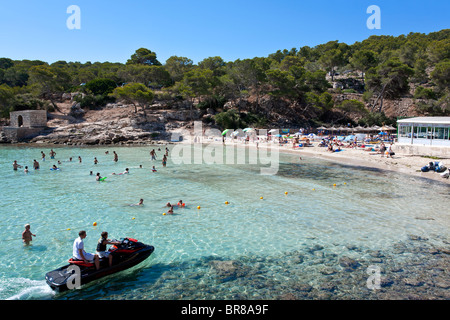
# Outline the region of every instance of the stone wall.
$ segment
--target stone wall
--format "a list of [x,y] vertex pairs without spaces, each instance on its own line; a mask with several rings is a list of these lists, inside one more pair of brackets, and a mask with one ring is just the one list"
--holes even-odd
[[13,142],[13,143],[27,139],[37,135],[46,128],[47,124],[47,111],[43,110],[25,110],[21,111],[10,112],[10,126],[3,126],[3,134],[4,138],[2,140],[6,139],[7,142]]
[[420,145],[402,144],[396,143],[394,149],[396,153],[403,154],[421,156],[432,156],[446,159],[450,159],[450,147],[440,146],[426,146]]
[[22,111],[15,111],[10,113],[10,127],[16,127],[14,128],[23,127],[29,128],[40,127],[46,127],[47,123],[47,111],[43,110],[24,110]]
[[3,131],[4,135],[5,136],[7,141],[15,143],[24,140],[28,138],[31,138],[42,132],[43,128],[41,127],[30,128],[24,127],[17,128],[13,127],[3,127]]

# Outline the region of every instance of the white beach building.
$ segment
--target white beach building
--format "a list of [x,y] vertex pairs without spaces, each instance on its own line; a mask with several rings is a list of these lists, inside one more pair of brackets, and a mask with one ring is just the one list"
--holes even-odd
[[397,121],[398,133],[398,144],[421,146],[450,147],[450,117],[415,117],[413,118],[406,118]]

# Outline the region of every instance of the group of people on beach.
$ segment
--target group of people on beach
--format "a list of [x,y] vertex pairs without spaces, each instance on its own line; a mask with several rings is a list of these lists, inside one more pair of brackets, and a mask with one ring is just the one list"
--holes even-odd
[[392,141],[387,147],[383,140],[377,145],[368,145],[363,142],[359,144],[357,139],[355,136],[354,140],[349,141],[346,146],[343,142],[336,138],[328,139],[330,140],[322,139],[318,146],[321,147],[327,147],[327,151],[332,152],[338,152],[343,150],[340,148],[346,148],[355,149],[359,147],[363,148],[364,151],[374,152],[373,154],[379,154],[383,157],[392,158],[395,153],[392,148],[394,143]]

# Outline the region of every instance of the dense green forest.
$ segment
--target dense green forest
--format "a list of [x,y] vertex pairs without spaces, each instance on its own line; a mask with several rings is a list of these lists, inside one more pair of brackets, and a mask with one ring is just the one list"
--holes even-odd
[[[92,63],[58,61],[51,64],[37,60],[15,60],[0,57],[0,117],[7,118],[10,111],[28,109],[46,109],[50,111],[58,108],[55,97],[64,92],[81,92],[85,94],[77,98],[83,108],[98,109],[110,102],[125,100],[135,105],[135,113],[145,109],[154,101],[184,101],[192,108],[206,109],[211,108],[217,111],[212,121],[223,127],[233,127],[233,124],[264,125],[268,111],[259,109],[259,100],[264,96],[284,102],[284,106],[288,105],[299,109],[310,123],[321,123],[333,121],[329,114],[334,110],[345,112],[361,113],[361,123],[386,121],[383,112],[383,99],[397,99],[408,96],[419,100],[418,107],[425,115],[450,115],[449,98],[450,64],[450,28],[429,34],[415,33],[398,36],[372,36],[365,40],[351,45],[334,41],[312,47],[304,47],[281,50],[267,56],[226,62],[219,56],[206,58],[197,64],[187,57],[172,56],[163,63],[159,61],[155,52],[145,48],[138,49],[126,63],[96,62]],[[357,100],[348,100],[336,104],[331,95],[341,90],[362,94],[364,103]],[[332,88],[332,82],[338,78],[345,79],[354,81],[350,89]],[[241,110],[239,101],[253,97],[254,105],[250,110]],[[231,102],[236,108],[223,109],[225,102]]]

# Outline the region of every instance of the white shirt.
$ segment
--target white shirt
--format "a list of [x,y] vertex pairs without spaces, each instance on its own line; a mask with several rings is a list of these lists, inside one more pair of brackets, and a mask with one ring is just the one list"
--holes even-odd
[[73,257],[75,257],[77,259],[81,260],[83,259],[79,252],[79,249],[83,250],[83,254],[84,252],[84,244],[83,240],[79,237],[74,241],[73,246]]

